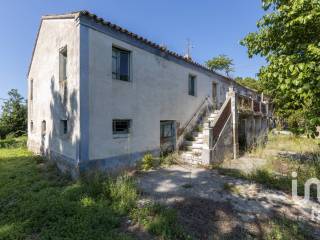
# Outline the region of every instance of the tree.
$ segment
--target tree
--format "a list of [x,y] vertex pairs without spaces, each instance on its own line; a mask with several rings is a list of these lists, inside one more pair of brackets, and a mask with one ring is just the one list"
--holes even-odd
[[[301,131],[313,135],[316,129],[315,126],[320,124],[320,27],[320,0],[262,0],[264,10],[268,11],[257,24],[258,32],[250,33],[242,40],[241,44],[247,46],[249,58],[255,55],[266,57],[267,65],[261,68],[259,74],[259,78],[268,95],[272,96],[276,109],[278,115],[285,118],[298,121],[292,125],[300,126]],[[300,112],[299,116],[304,118],[303,120],[291,117],[296,111]]]
[[229,73],[234,71],[233,65],[234,67],[233,60],[228,57],[225,55],[219,55],[219,56],[212,58],[212,59],[205,62],[206,66],[210,69],[214,71],[223,71],[225,72],[228,77],[229,75]]
[[3,137],[8,134],[13,134],[18,136],[21,135],[27,131],[27,107],[24,98],[18,93],[17,89],[13,89],[8,92],[9,99],[3,102],[4,103],[2,107],[2,114],[0,120],[0,131],[1,137]]
[[263,92],[263,91],[260,81],[253,78],[247,77],[243,78],[241,77],[237,77],[236,76],[235,81],[242,85],[254,90],[255,90],[260,93]]

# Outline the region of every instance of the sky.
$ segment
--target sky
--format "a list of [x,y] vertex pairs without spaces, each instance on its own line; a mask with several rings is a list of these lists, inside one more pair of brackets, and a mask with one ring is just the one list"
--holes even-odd
[[256,31],[256,23],[262,16],[261,0],[160,0],[156,1],[148,0],[28,0],[1,1],[1,13],[3,21],[0,38],[0,51],[2,55],[0,59],[0,106],[2,102],[1,98],[6,98],[9,90],[16,87],[23,96],[27,96],[27,82],[26,77],[39,24],[42,15],[65,13],[80,10],[88,10],[103,18],[157,43],[166,45],[169,49],[181,54],[186,54],[187,38],[192,42],[191,56],[194,60],[200,63],[220,54],[225,54],[234,60],[235,70],[232,77],[255,77],[260,67],[265,63],[264,59],[257,57],[249,59],[245,48],[238,43],[247,33]]

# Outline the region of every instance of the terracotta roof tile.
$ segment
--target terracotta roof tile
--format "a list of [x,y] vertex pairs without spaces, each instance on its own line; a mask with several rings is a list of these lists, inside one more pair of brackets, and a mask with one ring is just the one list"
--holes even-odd
[[144,43],[145,44],[157,49],[166,54],[168,54],[184,61],[188,63],[198,67],[202,69],[220,76],[226,80],[231,82],[237,85],[252,91],[255,92],[255,91],[251,89],[241,85],[237,83],[231,78],[220,74],[214,71],[213,71],[205,66],[194,61],[190,58],[187,58],[177,53],[167,49],[167,48],[153,42],[123,28],[117,25],[103,19],[103,18],[96,16],[98,15],[92,14],[86,10],[82,10],[80,11],[72,12],[68,14],[56,15],[48,15],[43,17],[46,18],[51,18],[68,16],[69,17],[74,16],[72,17],[79,16],[85,16],[102,25],[110,27],[110,28],[128,35],[129,36]]

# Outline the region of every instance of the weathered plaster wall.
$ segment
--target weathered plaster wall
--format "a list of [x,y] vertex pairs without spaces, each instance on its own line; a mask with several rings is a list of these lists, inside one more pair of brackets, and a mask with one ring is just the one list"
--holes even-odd
[[239,137],[241,138],[240,140],[241,144],[245,144],[246,145],[241,147],[250,148],[257,144],[263,143],[267,140],[266,139],[268,132],[268,127],[267,118],[265,117],[259,116],[248,115],[244,116],[241,116],[241,120],[238,124],[242,124],[241,129],[243,131]]
[[226,123],[222,132],[216,144],[213,149],[211,161],[210,163],[220,163],[224,161],[226,159],[233,159],[233,133],[232,120],[232,116],[230,116]]
[[[58,159],[60,158],[72,165],[76,165],[77,153],[77,147],[79,132],[79,33],[79,29],[74,19],[43,19],[34,51],[33,59],[30,68],[28,79],[29,94],[28,99],[28,146],[30,150],[39,153],[42,145],[46,153],[51,153]],[[68,57],[68,61],[67,65],[68,71],[67,90],[67,104],[63,105],[61,101],[59,90],[59,50],[67,45]],[[60,119],[68,119],[68,126],[69,130],[66,136],[61,135],[60,126]],[[46,122],[46,136],[43,142],[41,135],[41,124],[44,119]],[[33,100],[30,100],[30,80],[33,79]],[[31,131],[30,126],[31,121],[33,121],[33,131]]]
[[[145,151],[157,150],[160,146],[160,120],[176,120],[182,126],[189,120],[206,96],[211,95],[211,87],[212,81],[216,81],[218,85],[218,102],[223,103],[227,93],[219,91],[228,91],[228,85],[222,81],[212,78],[205,74],[191,69],[136,47],[97,31],[90,29],[89,34],[89,54],[90,74],[89,79],[90,85],[89,124],[90,122],[89,151],[90,160],[99,159],[104,159],[121,155],[128,155]],[[131,73],[132,81],[126,82],[112,79],[112,45],[114,45],[131,51]],[[114,118],[132,119],[132,132],[128,138],[114,138],[112,134],[112,122]],[[188,95],[188,74],[197,75],[196,97]]]

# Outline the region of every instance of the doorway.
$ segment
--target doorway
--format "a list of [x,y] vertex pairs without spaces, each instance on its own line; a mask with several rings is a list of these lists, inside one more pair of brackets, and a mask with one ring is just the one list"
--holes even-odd
[[175,150],[176,140],[176,132],[175,121],[171,120],[162,120],[164,121],[160,121],[160,146],[161,154],[167,154],[174,151]]
[[213,109],[216,110],[217,108],[217,83],[213,82],[212,83],[212,95]]

